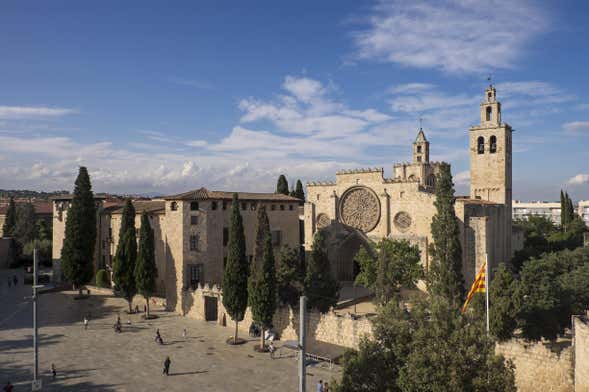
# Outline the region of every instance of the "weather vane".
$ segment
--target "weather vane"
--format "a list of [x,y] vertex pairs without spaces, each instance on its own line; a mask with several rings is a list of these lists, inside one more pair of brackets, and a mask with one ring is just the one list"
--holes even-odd
[[489,74],[487,78],[488,81],[490,86],[492,86],[492,82],[491,84],[492,78],[491,74]]

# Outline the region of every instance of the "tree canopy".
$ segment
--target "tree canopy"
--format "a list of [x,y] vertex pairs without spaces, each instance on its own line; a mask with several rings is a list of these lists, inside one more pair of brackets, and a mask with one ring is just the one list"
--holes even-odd
[[149,217],[144,210],[141,217],[141,225],[139,235],[139,243],[137,257],[134,274],[137,290],[146,300],[146,308],[147,312],[146,316],[149,317],[149,298],[156,292],[156,280],[158,273],[155,257],[155,249],[154,234],[150,224]]
[[63,271],[67,280],[72,283],[81,290],[80,286],[90,281],[94,276],[94,271],[93,260],[96,241],[97,225],[97,217],[96,208],[89,175],[86,167],[80,167],[78,176],[75,182],[74,193],[67,215],[65,227],[65,237],[61,254]]
[[302,265],[302,261],[299,249],[294,247],[284,246],[281,251],[276,273],[277,289],[278,296],[280,303],[296,307],[299,302],[299,298],[303,292],[305,274]]
[[113,280],[115,284],[115,289],[119,290],[124,298],[128,301],[129,312],[132,312],[132,300],[137,292],[135,273],[135,267],[137,260],[137,243],[135,223],[135,209],[131,199],[127,199],[124,206],[121,218],[121,224],[119,232],[119,239],[115,255],[113,262],[114,266],[113,271]]
[[231,206],[231,211],[229,235],[227,249],[227,260],[222,283],[223,295],[222,302],[228,313],[235,322],[235,327],[234,342],[237,342],[238,322],[243,320],[248,302],[248,288],[249,266],[246,256],[246,248],[243,221],[239,209],[238,195],[235,192]]
[[327,312],[331,307],[335,306],[338,300],[340,287],[336,279],[331,275],[329,262],[325,247],[325,240],[324,235],[320,229],[315,235],[314,240],[307,265],[307,268],[304,283],[304,293],[308,300],[308,307],[317,309],[322,313]]
[[[366,248],[362,247],[357,254],[355,260],[360,265],[360,272],[356,278],[355,284],[360,284],[370,289],[376,293],[377,299],[380,303],[385,303],[393,298],[397,298],[401,287],[414,288],[416,283],[423,275],[423,270],[420,264],[420,252],[418,247],[405,240],[384,239],[374,246],[371,253]],[[374,253],[378,257],[373,257]]]
[[289,189],[288,182],[285,175],[281,174],[278,179],[277,181],[276,192],[274,193],[280,194],[289,195]]
[[9,204],[7,208],[5,219],[3,226],[3,237],[11,237],[14,235],[14,231],[16,226],[16,206],[14,201],[14,197],[10,197]]
[[442,163],[436,180],[435,201],[436,213],[432,219],[431,230],[433,241],[431,248],[432,260],[428,278],[428,287],[433,294],[443,296],[448,299],[451,304],[457,308],[462,305],[462,300],[464,293],[464,281],[462,273],[462,253],[460,241],[460,230],[454,207],[455,200],[450,165]]

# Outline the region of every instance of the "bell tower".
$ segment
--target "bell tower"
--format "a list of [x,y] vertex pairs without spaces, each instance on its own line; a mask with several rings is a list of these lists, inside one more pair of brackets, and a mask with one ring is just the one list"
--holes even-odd
[[414,143],[413,144],[413,163],[429,163],[429,142],[426,138],[422,128],[420,128],[418,134]]
[[496,96],[496,88],[491,84],[485,90],[485,95],[483,101],[480,105],[480,124],[470,128],[469,133],[470,155],[470,198],[476,198],[506,205],[511,212],[512,200],[512,128],[507,124],[501,122],[501,105]]

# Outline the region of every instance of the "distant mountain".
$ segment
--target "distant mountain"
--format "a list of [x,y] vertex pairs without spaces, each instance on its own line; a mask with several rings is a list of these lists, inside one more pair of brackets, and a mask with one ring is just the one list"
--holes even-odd
[[62,190],[64,191],[41,192],[29,190],[8,190],[0,189],[0,199],[3,199],[13,197],[16,199],[35,199],[48,200],[52,196],[68,193],[68,191]]

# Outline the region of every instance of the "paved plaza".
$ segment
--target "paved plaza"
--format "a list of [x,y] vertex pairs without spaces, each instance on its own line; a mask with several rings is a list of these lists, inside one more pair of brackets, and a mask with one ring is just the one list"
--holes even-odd
[[[230,346],[224,342],[231,335],[232,327],[225,328],[209,323],[190,319],[155,308],[158,319],[145,321],[138,316],[125,314],[126,302],[113,296],[93,293],[89,299],[74,300],[75,293],[70,291],[44,293],[39,300],[39,369],[45,391],[297,391],[297,362],[292,356],[271,360],[269,355],[255,352],[252,347],[259,339],[251,339],[246,345]],[[6,275],[9,271],[0,272],[0,291],[2,298],[0,313],[0,386],[9,380],[15,385],[15,391],[29,391],[32,374],[33,353],[32,346],[32,305],[23,298],[31,294],[31,286],[22,286],[22,274],[16,289],[7,287]],[[338,367],[333,370],[317,366],[307,368],[307,391],[314,391],[318,379],[329,380],[340,375]],[[172,363],[169,377],[161,375],[165,356],[170,356]],[[123,333],[116,334],[112,327],[119,312],[123,325]],[[165,343],[162,347],[154,342],[156,328],[159,328]],[[84,330],[82,319],[89,312],[91,316],[88,330]],[[53,362],[57,370],[57,380],[51,380],[50,369]],[[182,336],[183,327],[189,334],[185,340]]]

